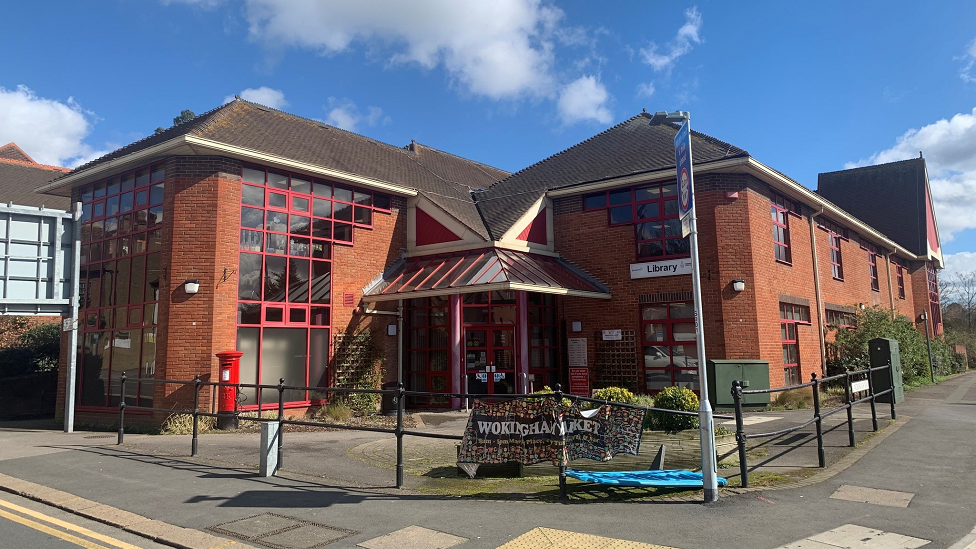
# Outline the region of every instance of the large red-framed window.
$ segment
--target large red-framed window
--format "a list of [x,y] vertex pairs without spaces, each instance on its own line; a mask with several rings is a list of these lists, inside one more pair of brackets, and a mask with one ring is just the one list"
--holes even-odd
[[555,295],[530,292],[527,296],[528,309],[527,313],[528,323],[530,361],[529,366],[529,375],[531,379],[532,389],[537,390],[545,386],[553,387],[560,381],[558,355],[559,347],[557,323],[556,300]]
[[[448,297],[444,296],[416,298],[407,301],[407,375],[406,386],[408,390],[427,392],[450,392],[450,318]],[[451,405],[448,397],[430,397],[410,396],[407,401],[408,405],[443,408]]]
[[641,317],[645,380],[645,388],[648,392],[655,393],[667,387],[678,386],[689,388],[695,391],[700,389],[698,375],[698,357],[694,319],[694,306],[692,302],[674,302],[641,305]]
[[896,258],[892,258],[892,262],[895,263],[897,292],[899,299],[906,299],[905,286],[905,278],[904,278],[906,267],[900,259]]
[[636,242],[636,258],[640,260],[684,257],[690,254],[689,238],[682,237],[677,198],[677,182],[667,181],[588,194],[584,196],[584,210],[592,210],[606,209],[609,225],[634,225]]
[[[165,170],[163,164],[154,164],[123,173],[80,188],[81,220],[80,330],[79,407],[116,407],[120,400],[120,379],[124,372],[128,378],[153,377],[155,370],[156,341],[160,284]],[[134,383],[127,384],[125,400],[130,405],[152,406],[152,383]]]
[[[389,195],[259,166],[245,166],[242,171],[242,184],[238,300],[238,350],[242,352],[240,378],[243,383],[275,384],[283,377],[286,385],[327,386],[331,325],[332,287],[332,251],[334,245],[353,245],[355,227],[371,228],[375,212],[389,211],[391,203]],[[288,391],[284,398],[292,405],[303,405],[319,398],[302,391]],[[257,391],[244,388],[244,408],[257,405]],[[278,397],[273,390],[261,394],[261,405],[276,405]]]
[[789,230],[789,213],[796,209],[792,202],[777,194],[773,194],[771,201],[772,230],[774,245],[774,255],[776,260],[785,263],[791,263],[790,237]]
[[926,262],[927,285],[933,330],[936,334],[940,334],[943,330],[940,300],[940,295],[938,283],[937,273],[932,262]]
[[843,265],[841,247],[842,240],[847,240],[846,229],[832,222],[825,219],[818,220],[818,226],[828,234],[828,241],[830,253],[830,260],[832,272],[832,277],[837,280],[843,281],[844,277]]
[[784,385],[794,385],[802,383],[799,350],[797,325],[810,325],[809,307],[781,302],[780,307],[781,330],[784,376]]
[[866,249],[868,256],[868,269],[871,289],[874,291],[880,291],[877,261],[879,255],[876,246],[869,244],[861,245]]

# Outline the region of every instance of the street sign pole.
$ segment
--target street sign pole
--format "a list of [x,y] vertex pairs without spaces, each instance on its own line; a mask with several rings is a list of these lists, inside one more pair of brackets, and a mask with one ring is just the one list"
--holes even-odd
[[688,236],[692,263],[692,274],[696,337],[700,394],[699,419],[704,499],[705,503],[717,501],[718,497],[717,475],[713,417],[713,413],[709,400],[706,373],[706,362],[701,295],[701,283],[697,236],[697,228],[690,133],[690,117],[687,112],[678,112],[678,118],[684,122],[675,137],[675,147],[676,169],[679,187],[679,207],[683,236]]

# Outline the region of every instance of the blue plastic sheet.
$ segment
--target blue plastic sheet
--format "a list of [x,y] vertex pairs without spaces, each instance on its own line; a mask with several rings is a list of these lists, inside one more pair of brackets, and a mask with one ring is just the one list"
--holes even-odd
[[[703,488],[703,474],[685,470],[657,470],[635,471],[605,472],[593,472],[573,470],[567,470],[567,475],[582,481],[610,485],[644,487],[680,487]],[[726,486],[727,480],[718,476],[718,486]]]

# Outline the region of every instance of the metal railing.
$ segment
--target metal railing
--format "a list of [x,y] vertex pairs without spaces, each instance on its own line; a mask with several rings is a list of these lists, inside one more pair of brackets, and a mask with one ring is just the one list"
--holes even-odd
[[[741,380],[734,380],[731,389],[735,408],[736,438],[738,449],[741,487],[748,488],[747,440],[779,436],[799,430],[815,424],[817,444],[818,465],[821,469],[827,466],[823,440],[823,419],[846,409],[849,446],[855,447],[853,406],[869,401],[872,419],[872,429],[875,433],[879,429],[876,405],[876,398],[889,393],[891,420],[896,418],[893,370],[890,365],[843,373],[819,379],[816,373],[811,373],[811,382],[772,389],[744,390]],[[743,395],[768,394],[811,387],[813,394],[814,415],[809,421],[780,430],[760,433],[746,433],[744,428],[743,409]],[[823,384],[839,380],[843,380],[845,392],[845,400],[843,405],[826,411],[821,410],[821,388]],[[866,398],[853,399],[852,379],[865,374],[868,385]],[[888,371],[889,388],[875,393],[873,372]]]
[[[200,394],[203,387],[232,388],[239,393],[242,388],[254,388],[259,395],[261,390],[274,390],[278,392],[278,418],[261,417],[259,408],[258,417],[248,417],[246,421],[263,422],[278,422],[281,426],[289,425],[375,432],[396,435],[396,488],[403,488],[404,463],[403,436],[411,436],[462,441],[464,436],[407,430],[404,423],[406,397],[432,397],[464,399],[466,403],[470,399],[515,399],[520,400],[552,398],[559,404],[564,398],[574,402],[589,402],[603,405],[608,404],[627,408],[642,409],[647,413],[662,413],[697,417],[699,412],[693,412],[641,406],[585,397],[563,393],[560,384],[556,384],[553,393],[507,394],[483,394],[406,391],[400,382],[395,390],[379,390],[296,386],[285,385],[282,377],[277,385],[268,385],[203,381],[198,374],[192,381],[146,378],[127,378],[124,372],[121,378],[118,431],[117,444],[123,444],[125,431],[125,411],[132,410],[191,415],[193,422],[191,442],[191,456],[197,456],[199,447],[199,417],[222,417],[221,413],[200,411]],[[312,391],[322,394],[347,394],[354,393],[393,396],[396,407],[396,425],[394,429],[380,427],[354,426],[328,422],[288,419],[284,417],[284,392],[293,391]],[[193,386],[193,410],[183,410],[131,405],[126,403],[124,398],[126,385],[131,382],[137,382]],[[277,463],[278,469],[283,468],[284,447],[283,430],[279,428],[276,439]],[[567,498],[566,475],[567,465],[563,464],[559,467],[560,498]],[[719,419],[733,419],[733,416],[713,415]]]

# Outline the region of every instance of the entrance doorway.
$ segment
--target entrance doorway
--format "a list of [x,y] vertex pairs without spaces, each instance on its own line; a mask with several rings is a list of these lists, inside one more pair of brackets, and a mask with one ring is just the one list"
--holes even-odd
[[516,360],[515,327],[474,326],[465,328],[465,373],[467,377],[467,392],[474,394],[514,394],[516,386]]

